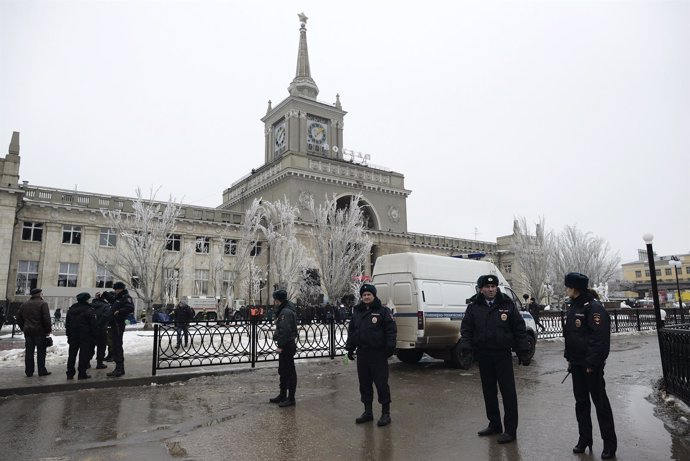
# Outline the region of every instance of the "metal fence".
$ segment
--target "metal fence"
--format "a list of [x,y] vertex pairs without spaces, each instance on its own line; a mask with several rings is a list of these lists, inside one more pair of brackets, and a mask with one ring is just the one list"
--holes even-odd
[[682,399],[686,404],[690,404],[690,324],[681,324],[663,327],[659,332],[660,343],[666,391]]
[[[623,332],[653,330],[656,329],[656,323],[654,310],[648,309],[614,309],[616,310],[608,310],[611,318],[611,333],[618,333]],[[544,329],[537,327],[538,333],[538,338],[546,339],[551,338],[562,337],[565,322],[566,312],[542,312],[539,316],[539,321],[543,325]],[[666,314],[665,325],[683,324],[686,320],[690,321],[690,313],[688,309],[672,308],[674,309],[662,309]]]
[[[275,327],[274,323],[264,320],[252,319],[248,321],[241,320],[195,321],[188,324],[186,339],[184,329],[177,327],[174,322],[162,323],[154,325],[154,334],[152,374],[156,375],[157,370],[179,368],[247,363],[254,367],[257,362],[278,361],[278,356],[273,338]],[[298,325],[298,333],[296,358],[313,358],[334,357],[344,355],[348,323],[331,320],[320,323],[306,323]]]

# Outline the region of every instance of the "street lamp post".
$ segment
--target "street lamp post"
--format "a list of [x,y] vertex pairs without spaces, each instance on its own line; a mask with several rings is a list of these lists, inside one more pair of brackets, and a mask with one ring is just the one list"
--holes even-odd
[[660,311],[660,307],[657,282],[653,248],[652,244],[653,240],[653,236],[650,232],[643,235],[646,246],[650,271],[652,293],[656,323],[657,335],[662,366],[662,370],[664,381],[664,388],[665,386],[666,369],[663,357],[662,339],[661,341],[660,331],[662,327],[662,323]]
[[679,306],[682,310],[683,305],[682,302],[682,296],[679,283],[678,269],[683,265],[677,256],[672,256],[670,262],[669,260],[669,265],[673,266],[675,270],[675,275],[677,287],[678,300]]

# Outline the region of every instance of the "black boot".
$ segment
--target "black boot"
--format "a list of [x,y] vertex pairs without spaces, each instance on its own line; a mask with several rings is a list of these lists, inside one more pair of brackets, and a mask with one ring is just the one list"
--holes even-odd
[[573,453],[580,454],[585,452],[587,448],[589,448],[589,452],[591,455],[592,449],[592,441],[587,441],[580,439],[576,445],[573,449]]
[[288,392],[288,396],[284,400],[279,403],[279,407],[284,407],[293,406],[296,404],[295,397],[295,390],[291,390]]
[[367,423],[365,422],[373,421],[374,417],[373,419],[372,403],[365,403],[364,406],[365,406],[365,410],[364,411],[360,417],[356,418],[356,424]]
[[287,396],[286,391],[285,389],[281,389],[279,394],[276,397],[268,399],[270,403],[273,403],[278,404],[284,400],[285,400]]
[[382,414],[380,418],[377,423],[377,426],[382,427],[387,425],[391,423],[390,412],[390,403],[384,403],[386,404],[382,404]]
[[106,374],[106,376],[111,377],[120,377],[125,374],[125,372],[123,368],[117,368],[117,367],[111,372]]
[[610,459],[615,458],[616,450],[617,450],[617,446],[614,442],[614,444],[604,442],[604,448],[602,452],[601,457],[603,459]]
[[107,368],[107,364],[106,366],[103,362],[98,362],[96,368],[97,369],[103,369]]

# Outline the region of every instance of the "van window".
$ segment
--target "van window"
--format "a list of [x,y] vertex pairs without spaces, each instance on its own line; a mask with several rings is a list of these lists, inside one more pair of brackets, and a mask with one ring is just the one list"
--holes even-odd
[[403,283],[395,283],[394,286],[393,299],[393,303],[397,306],[410,306],[412,303],[412,286],[408,281]]
[[512,299],[516,307],[520,310],[522,310],[522,303],[515,293],[510,288],[506,287],[500,287],[501,291]]
[[473,285],[456,283],[451,283],[447,282],[443,284],[443,298],[446,302],[446,306],[451,307],[455,307],[466,306],[466,300],[475,294],[475,288]]
[[376,283],[375,286],[377,290],[377,296],[381,301],[384,305],[388,302],[390,298],[389,293],[389,285],[386,283]]
[[424,292],[424,298],[427,305],[442,306],[443,304],[443,299],[442,295],[441,284],[437,282],[423,281],[422,284],[422,289]]

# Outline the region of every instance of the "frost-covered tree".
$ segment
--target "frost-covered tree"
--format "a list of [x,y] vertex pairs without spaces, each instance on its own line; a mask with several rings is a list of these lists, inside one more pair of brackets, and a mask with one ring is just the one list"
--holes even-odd
[[539,300],[546,297],[545,284],[551,283],[549,270],[552,253],[552,234],[545,232],[545,221],[542,217],[536,225],[534,233],[532,233],[526,219],[522,217],[514,220],[512,248],[519,270],[515,271],[516,277],[513,288],[519,293],[527,293]]
[[110,226],[118,236],[117,244],[113,251],[98,255],[95,250],[90,253],[97,264],[103,266],[116,278],[127,283],[129,289],[144,303],[146,311],[146,328],[150,328],[154,302],[164,302],[166,290],[161,288],[166,282],[166,269],[177,268],[189,249],[182,249],[178,252],[166,252],[169,236],[173,233],[177,219],[181,213],[181,206],[171,198],[166,202],[156,202],[156,192],[152,190],[148,198],[143,198],[141,190],[137,187],[136,196],[132,204],[133,210],[130,214],[119,210],[100,210]]
[[590,280],[590,285],[606,284],[614,278],[617,269],[620,264],[620,257],[618,253],[612,253],[609,243],[602,238],[594,235],[590,232],[583,232],[574,225],[565,227],[562,232],[555,236],[552,255],[551,273],[554,277],[554,292],[559,296],[564,296],[564,287],[562,282],[566,273],[575,271],[580,272],[588,276]]
[[263,218],[260,222],[259,227],[265,238],[271,252],[270,268],[277,286],[288,291],[288,299],[294,299],[298,296],[305,273],[311,262],[305,247],[297,237],[296,228],[296,219],[300,212],[297,206],[291,205],[285,196],[284,201],[271,202],[262,200],[261,205],[263,212]]
[[372,244],[371,240],[365,232],[362,208],[360,206],[361,194],[353,197],[348,207],[338,209],[336,195],[329,199],[327,195],[325,201],[317,207],[312,198],[307,205],[314,218],[313,235],[315,239],[316,251],[316,257],[321,276],[322,285],[326,294],[331,302],[338,302],[344,295],[351,294],[353,277],[362,276],[362,269],[369,255]]

